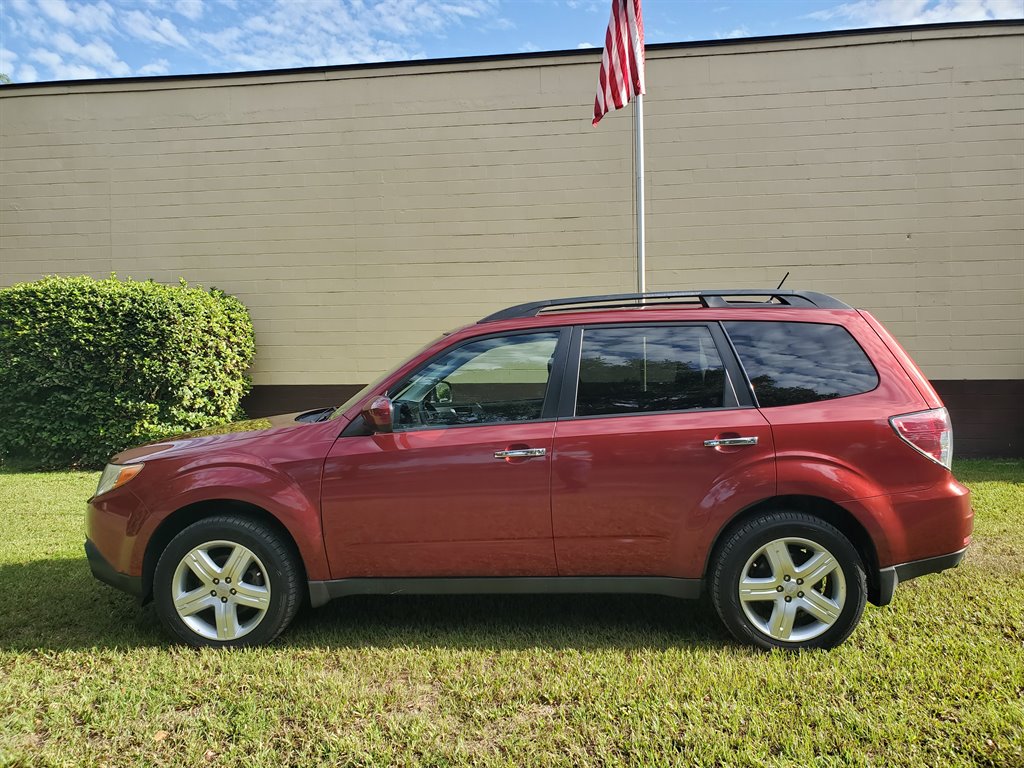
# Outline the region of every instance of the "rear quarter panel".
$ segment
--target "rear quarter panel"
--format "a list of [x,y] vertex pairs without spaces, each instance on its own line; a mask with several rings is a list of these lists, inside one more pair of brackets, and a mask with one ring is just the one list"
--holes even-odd
[[945,488],[951,478],[948,470],[924,457],[897,437],[887,419],[894,415],[928,409],[931,405],[885,341],[863,317],[851,312],[842,324],[864,349],[878,373],[879,385],[867,393],[813,403],[766,408],[761,410],[772,426],[776,447],[779,495],[805,495],[828,499],[849,510],[861,523],[874,540],[882,566],[913,556],[923,529],[913,520],[904,519],[899,500],[914,495],[927,497],[930,488]]

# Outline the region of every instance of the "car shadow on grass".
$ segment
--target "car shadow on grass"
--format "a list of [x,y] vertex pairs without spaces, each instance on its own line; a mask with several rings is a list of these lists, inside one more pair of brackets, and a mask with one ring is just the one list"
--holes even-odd
[[104,585],[94,579],[84,558],[35,560],[26,563],[0,565],[0,650],[67,650],[91,648],[123,648],[158,645],[167,641],[161,634],[151,607],[142,609],[134,598]]
[[362,596],[336,600],[317,610],[304,610],[282,641],[285,645],[340,647],[444,647],[462,649],[525,649],[538,647],[556,649],[707,647],[731,643],[708,601],[683,601],[659,596],[637,595],[537,595],[409,596]]
[[[683,601],[648,595],[483,595],[479,596],[364,596],[339,599],[319,609],[303,609],[290,629],[274,645],[279,648],[387,648],[522,649],[542,647],[556,649],[711,647],[731,644],[708,601]],[[170,647],[173,643],[163,631],[152,605],[140,606],[135,599],[93,579],[85,558],[40,560],[0,566],[0,651],[50,650],[55,651],[104,648]]]

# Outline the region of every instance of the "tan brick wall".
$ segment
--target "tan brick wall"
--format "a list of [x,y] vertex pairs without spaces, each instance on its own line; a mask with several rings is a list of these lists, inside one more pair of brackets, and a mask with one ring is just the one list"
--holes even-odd
[[[628,109],[589,126],[598,52],[569,56],[212,78],[0,88],[0,286],[53,273],[129,276],[215,285],[240,296],[252,310],[260,345],[254,376],[258,384],[362,383],[440,332],[515,302],[553,296],[629,290],[634,286],[631,117]],[[788,286],[827,291],[878,314],[934,379],[1022,379],[1024,368],[1024,25],[992,25],[650,50],[647,124],[649,289],[773,285],[790,269]]]

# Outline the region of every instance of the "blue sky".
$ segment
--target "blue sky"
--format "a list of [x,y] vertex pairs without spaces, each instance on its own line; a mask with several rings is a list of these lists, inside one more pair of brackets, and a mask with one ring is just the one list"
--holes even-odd
[[[18,82],[106,77],[238,71],[577,48],[602,45],[611,0],[0,0],[0,70]],[[905,24],[1024,17],[1024,0],[662,0],[643,0],[647,43],[702,40]]]

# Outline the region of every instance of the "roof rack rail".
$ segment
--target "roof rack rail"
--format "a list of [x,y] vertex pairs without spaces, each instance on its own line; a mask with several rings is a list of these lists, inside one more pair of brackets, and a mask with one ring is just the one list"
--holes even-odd
[[[649,307],[678,303],[698,303],[707,308],[720,308],[757,305],[764,306],[775,306],[782,305],[796,308],[851,309],[849,305],[829,295],[818,292],[770,288],[766,289],[711,289],[705,290],[615,294],[554,299],[525,303],[507,308],[480,319],[478,323],[537,316],[546,310],[561,311],[584,311],[590,309],[603,309]],[[748,297],[739,301],[728,301],[733,297]],[[692,302],[679,302],[674,299],[690,299]]]

